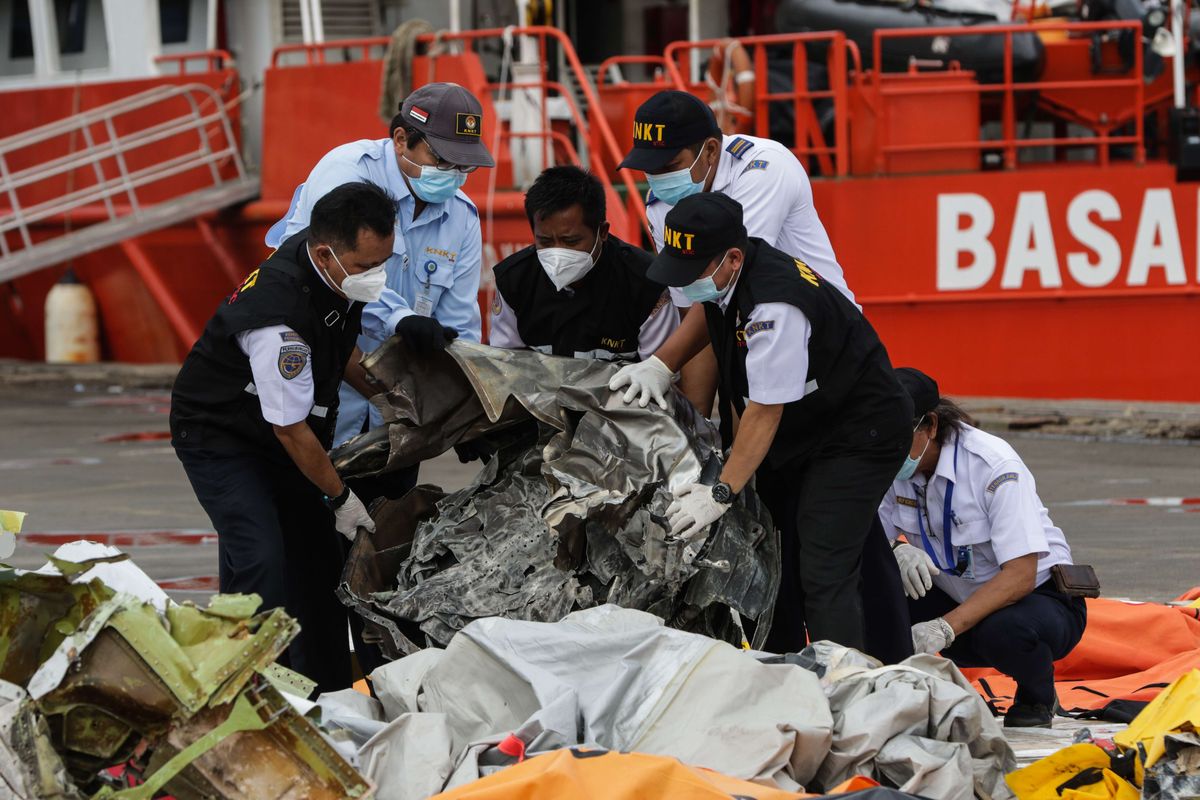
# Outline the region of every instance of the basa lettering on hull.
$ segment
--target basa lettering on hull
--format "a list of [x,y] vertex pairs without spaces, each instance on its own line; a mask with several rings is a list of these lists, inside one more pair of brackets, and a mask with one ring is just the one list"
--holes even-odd
[[[1062,289],[1065,273],[1076,285],[1087,288],[1146,286],[1157,273],[1168,287],[1189,283],[1174,196],[1169,188],[1146,188],[1142,196],[1133,239],[1122,241],[1106,224],[1120,223],[1127,212],[1112,193],[1095,188],[1074,195],[1065,210],[1066,237],[1056,236],[1046,191],[1021,191],[1017,196],[1008,231],[996,229],[996,209],[987,197],[974,193],[944,193],[937,196],[936,284],[938,291],[968,291],[981,289],[993,280],[999,266],[1001,291],[1025,288]],[[998,263],[998,246],[1004,245],[1003,265]]]

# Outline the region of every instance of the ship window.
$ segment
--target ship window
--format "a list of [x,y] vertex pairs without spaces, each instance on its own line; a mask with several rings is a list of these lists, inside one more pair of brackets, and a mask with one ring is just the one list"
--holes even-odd
[[13,59],[33,57],[33,49],[32,30],[28,0],[13,0],[10,33],[10,44],[9,57]]
[[84,52],[86,39],[86,24],[88,0],[55,0],[56,19],[60,54],[78,54]]
[[159,13],[161,40],[162,44],[172,44],[185,43],[189,41],[190,0],[159,0]]

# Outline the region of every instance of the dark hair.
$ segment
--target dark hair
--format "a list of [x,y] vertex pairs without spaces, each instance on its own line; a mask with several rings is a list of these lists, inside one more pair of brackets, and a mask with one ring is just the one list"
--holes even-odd
[[393,138],[397,129],[403,129],[406,135],[409,147],[413,146],[423,138],[423,134],[415,128],[405,123],[404,115],[398,112],[392,119],[389,125],[389,138]]
[[717,133],[685,147],[681,148],[681,152],[685,150],[693,155],[693,159],[698,156],[705,143],[711,139],[716,139],[719,143],[721,139],[720,133]]
[[555,166],[543,171],[525,194],[524,206],[531,228],[536,220],[579,204],[582,210],[584,223],[595,231],[606,219],[606,201],[604,189],[599,180],[588,172],[576,166]]
[[960,431],[964,424],[974,426],[976,421],[954,401],[946,397],[939,397],[937,405],[924,416],[918,428],[928,428],[930,423],[929,414],[935,414],[938,421],[938,427],[936,438],[939,445],[944,444],[952,431]]
[[310,239],[342,250],[355,249],[360,230],[366,228],[383,238],[394,230],[399,203],[392,196],[375,184],[368,182],[349,182],[336,187],[323,196],[314,204],[310,219]]

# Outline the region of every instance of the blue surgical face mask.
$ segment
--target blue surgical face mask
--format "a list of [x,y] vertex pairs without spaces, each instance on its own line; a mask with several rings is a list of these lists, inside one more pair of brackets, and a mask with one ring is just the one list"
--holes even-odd
[[466,183],[467,175],[456,170],[440,170],[433,166],[416,164],[405,156],[400,157],[422,171],[419,178],[408,177],[409,184],[413,192],[418,198],[427,203],[440,203],[448,201],[454,196],[456,191]]
[[[895,479],[901,481],[911,479],[915,473],[918,466],[928,447],[930,440],[927,439],[925,446],[919,455],[915,458],[910,455],[906,456],[905,463],[898,472]],[[919,422],[917,426],[914,430],[914,436],[921,423]]]
[[699,182],[693,181],[691,171],[704,151],[703,145],[691,166],[680,170],[658,175],[646,174],[649,186],[654,195],[667,204],[673,206],[688,196],[701,192],[708,175],[708,170]]
[[692,303],[716,302],[726,295],[734,283],[732,278],[724,289],[720,289],[716,286],[714,278],[730,251],[728,251],[719,263],[716,270],[709,276],[682,287],[680,290]]

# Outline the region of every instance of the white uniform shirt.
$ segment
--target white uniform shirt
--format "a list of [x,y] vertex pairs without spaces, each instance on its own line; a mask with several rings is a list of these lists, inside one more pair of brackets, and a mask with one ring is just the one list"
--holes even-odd
[[[1038,496],[1034,478],[1012,447],[1000,438],[964,424],[961,434],[952,434],[941,450],[935,472],[928,481],[919,473],[909,480],[893,482],[880,507],[880,518],[890,540],[903,533],[910,544],[922,548],[918,515],[920,514],[937,563],[943,567],[946,560],[943,536],[944,500],[950,481],[954,483],[952,502],[952,543],[955,560],[967,564],[962,577],[943,572],[934,578],[935,585],[960,603],[1000,572],[1001,564],[1032,553],[1038,556],[1036,585],[1047,581],[1052,565],[1072,563],[1071,552],[1062,531],[1051,522],[1046,508]],[[958,445],[957,468],[955,464],[955,441]]]
[[[639,329],[637,356],[641,361],[653,355],[679,325],[679,315],[669,302],[660,302]],[[509,304],[505,302],[498,290],[492,305],[492,313],[489,328],[488,345],[506,349],[524,349],[528,347],[519,334],[517,316]],[[575,352],[574,358],[596,358],[608,360],[617,360],[620,354],[605,350],[596,350],[588,352]],[[551,347],[536,347],[538,351],[551,354]]]
[[[428,204],[417,219],[412,219],[416,200],[398,167],[392,139],[354,141],[330,150],[313,169],[305,182],[295,190],[288,213],[271,228],[264,241],[272,248],[308,225],[313,205],[330,190],[346,182],[371,181],[400,201],[392,255],[385,264],[387,283],[380,298],[364,307],[359,348],[364,353],[371,353],[392,335],[398,321],[414,313],[434,318],[444,325],[457,329],[460,339],[479,342],[481,321],[478,299],[482,257],[480,224],[475,204],[461,191],[443,203]],[[349,385],[343,383],[334,442],[337,446],[361,432],[367,420],[371,429],[383,424],[380,412]]]
[[264,419],[273,425],[286,426],[305,420],[314,406],[314,387],[309,346],[296,332],[286,325],[279,324],[240,332],[235,336],[239,347],[249,358],[253,379],[254,390],[258,397]]
[[[806,380],[809,365],[808,346],[811,335],[811,325],[805,314],[797,307],[783,302],[757,304],[749,315],[745,329],[747,350],[746,367],[749,396],[743,400],[764,404],[781,404],[799,400],[817,387]],[[728,308],[741,275],[740,269],[728,291],[716,303],[723,312]]]
[[[235,337],[240,349],[249,358],[253,381],[252,387],[246,387],[257,395],[264,419],[271,424],[285,426],[304,421],[314,410],[315,392],[311,361],[311,348],[297,332],[282,323],[239,332]],[[328,287],[335,288],[314,263],[313,268]],[[353,304],[347,299],[347,310]],[[317,411],[323,417],[324,411]]]
[[[814,206],[811,183],[802,165],[792,152],[775,140],[739,135],[724,136],[711,191],[723,193],[743,205],[744,223],[749,236],[758,237],[789,255],[800,258],[822,277],[854,303],[855,298],[848,286],[827,234]],[[656,250],[661,250],[665,215],[673,207],[653,197],[652,192],[647,198],[647,213]],[[672,289],[672,297],[677,306],[688,307],[691,303],[676,289]]]

